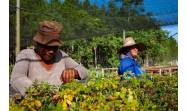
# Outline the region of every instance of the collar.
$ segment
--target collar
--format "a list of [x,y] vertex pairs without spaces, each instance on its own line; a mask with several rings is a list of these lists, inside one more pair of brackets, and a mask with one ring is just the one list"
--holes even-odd
[[130,51],[127,53],[126,53],[125,57],[131,57],[129,58],[134,59],[131,54]]

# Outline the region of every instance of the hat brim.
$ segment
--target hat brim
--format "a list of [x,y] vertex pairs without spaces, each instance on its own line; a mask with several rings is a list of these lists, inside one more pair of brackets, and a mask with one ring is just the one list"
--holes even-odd
[[[33,37],[33,41],[34,41],[47,46],[59,46],[59,47],[63,45],[63,41],[62,41],[58,39],[53,39],[49,40],[51,39],[46,39],[47,37],[39,33],[35,33],[37,34]],[[49,37],[47,38],[52,38],[50,37]]]
[[59,46],[59,47],[63,46],[63,42],[61,40],[55,39],[56,40],[52,40],[46,43],[45,45],[50,46]]
[[118,52],[119,54],[123,53],[127,53],[131,47],[137,47],[138,49],[138,51],[143,51],[147,49],[146,46],[142,43],[138,43],[130,46],[126,46],[119,49]]

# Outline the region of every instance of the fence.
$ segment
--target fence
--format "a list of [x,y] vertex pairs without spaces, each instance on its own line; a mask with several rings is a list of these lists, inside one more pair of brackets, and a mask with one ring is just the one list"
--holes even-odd
[[[145,73],[158,74],[162,75],[165,74],[170,74],[170,75],[178,72],[178,66],[156,66],[152,67],[143,67],[143,69],[147,72]],[[103,74],[104,73],[109,72],[113,72],[117,73],[117,70],[119,69],[115,68],[102,68],[97,70],[101,70]]]

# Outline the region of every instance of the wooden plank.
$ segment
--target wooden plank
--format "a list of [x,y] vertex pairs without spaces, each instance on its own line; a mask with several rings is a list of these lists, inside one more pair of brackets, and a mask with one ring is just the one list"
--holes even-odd
[[[178,67],[176,66],[164,66],[166,67],[160,66],[157,66],[153,67],[149,67],[143,68],[147,73],[158,74],[162,75],[161,74],[169,73],[171,75],[173,73],[177,72],[178,71]],[[117,73],[118,68],[103,68],[101,69],[100,69],[103,73],[108,72],[113,72]]]

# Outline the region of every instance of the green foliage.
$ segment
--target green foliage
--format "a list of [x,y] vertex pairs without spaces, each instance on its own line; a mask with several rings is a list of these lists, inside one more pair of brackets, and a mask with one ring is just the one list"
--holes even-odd
[[178,88],[177,79],[177,75],[167,76],[152,75],[153,80],[148,80],[146,76],[151,76],[147,74],[143,74],[140,78],[132,78],[128,80],[120,80],[119,76],[113,73],[108,73],[104,74],[98,71],[93,70],[89,72],[90,76],[90,79],[83,83],[76,80],[70,83],[65,84],[61,86],[55,86],[49,85],[45,83],[40,83],[35,82],[34,85],[27,90],[27,93],[24,98],[20,103],[16,104],[15,105],[14,100],[10,100],[10,111],[14,111],[15,108],[22,110],[38,110],[43,111],[50,110],[57,111],[68,110],[79,111],[77,110],[85,111],[89,110],[93,111],[98,110],[106,111],[110,110],[114,111],[115,110],[125,110],[129,111],[144,110],[168,110],[173,111],[177,110],[178,106],[177,107],[178,101],[177,96]]
[[[85,0],[81,2],[77,0],[66,0],[63,2],[60,0],[42,0],[36,1],[27,0],[25,1],[21,1],[21,7],[23,8],[21,11],[21,40],[28,40],[25,42],[21,41],[21,46],[27,47],[27,46],[32,44],[32,38],[35,34],[37,30],[38,26],[38,22],[45,20],[55,20],[63,24],[63,29],[62,38],[65,42],[64,48],[69,48],[65,50],[70,50],[69,54],[75,59],[79,62],[83,63],[87,67],[92,67],[98,65],[104,67],[116,67],[118,64],[118,56],[116,53],[118,49],[122,46],[122,32],[125,28],[127,34],[132,36],[138,40],[136,41],[144,43],[149,47],[145,54],[145,53],[141,54],[140,60],[145,62],[145,56],[147,54],[150,59],[152,65],[156,64],[163,63],[177,59],[177,42],[173,39],[168,37],[167,33],[160,30],[156,22],[150,18],[150,16],[141,14],[141,7],[137,8],[135,7],[144,4],[142,0],[139,1],[135,0],[121,0],[123,4],[119,11],[116,7],[113,0],[110,0],[109,7],[109,11],[106,10],[104,5],[100,10],[95,4],[91,5],[89,0]],[[15,16],[16,12],[15,8],[11,7],[10,10],[10,48],[14,50],[15,44]],[[11,0],[10,3],[14,7],[16,4],[15,0]],[[94,55],[94,46],[99,54]],[[98,59],[96,64],[94,58],[96,55]],[[120,11],[124,11],[126,12],[120,15]],[[77,48],[71,52],[72,47]],[[74,39],[73,41],[67,41],[65,40],[71,40]],[[127,5],[126,8],[122,6]],[[83,40],[80,38],[86,38]],[[75,40],[76,39],[80,39],[82,40]]]
[[[112,35],[108,35],[110,36],[102,37],[97,37],[85,40],[85,39],[74,40],[70,41],[66,41],[64,45],[63,50],[64,50],[69,53],[69,55],[73,58],[77,60],[75,61],[81,62],[84,66],[89,67],[89,68],[95,66],[93,65],[97,65],[94,62],[94,57],[97,56],[97,63],[98,67],[99,65],[103,67],[113,67],[117,66],[119,61],[118,58],[117,51],[120,46],[121,48],[122,42],[122,38],[120,37],[116,37]],[[96,49],[96,54],[95,56],[94,50],[94,46]]]
[[[91,38],[89,39],[81,39],[77,40],[65,41],[65,46],[64,44],[63,50],[64,50],[69,53],[70,56],[87,67],[88,68],[95,66],[95,65],[103,67],[116,67],[119,63],[119,59],[118,57],[117,50],[122,47],[123,43],[122,42],[122,37],[117,36],[113,35],[107,35],[107,36]],[[137,30],[135,31],[129,31],[125,33],[129,36],[133,36],[137,43],[138,42],[144,43],[147,47],[146,51],[140,53],[140,56],[138,60],[143,64],[145,63],[146,59],[146,55],[149,57],[148,62],[152,65],[158,64],[167,63],[173,60],[177,60],[178,55],[177,54],[178,46],[177,42],[173,38],[169,38],[167,34],[168,33],[161,30]],[[94,59],[95,56],[97,57],[97,64],[95,64]],[[94,46],[96,48],[96,56],[94,51]]]
[[[31,40],[35,33],[37,29],[38,22],[45,20],[54,20],[59,22],[63,24],[64,26],[64,32],[62,35],[64,40],[65,39],[72,39],[84,37],[85,38],[94,37],[98,35],[102,35],[123,32],[121,31],[125,28],[127,30],[134,29],[138,29],[145,28],[146,24],[149,22],[153,29],[154,27],[154,21],[146,18],[151,18],[148,16],[141,16],[137,15],[137,19],[135,16],[129,17],[132,19],[126,18],[120,18],[118,13],[119,11],[115,5],[113,0],[111,0],[109,6],[110,10],[108,13],[107,10],[104,5],[101,9],[94,4],[90,4],[90,1],[88,0],[81,1],[77,0],[66,0],[63,2],[60,0],[38,0],[40,1],[34,0],[35,1],[29,0],[25,0],[27,1],[21,1],[21,7],[24,9],[21,9],[21,21],[20,19],[21,25],[21,38],[24,39]],[[10,9],[10,35],[11,41],[14,41],[15,33],[15,25],[16,7],[15,9],[16,4],[15,0],[10,0],[10,3],[12,7]],[[137,1],[129,1],[129,6],[136,4]],[[144,27],[139,28],[137,27],[142,25],[140,24],[144,24]],[[133,13],[138,13],[138,11],[137,11]],[[137,23],[136,23],[137,21],[141,21]]]

